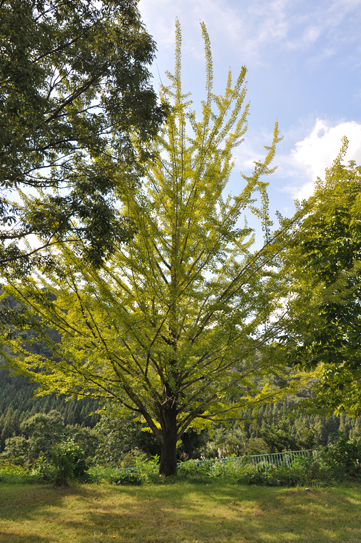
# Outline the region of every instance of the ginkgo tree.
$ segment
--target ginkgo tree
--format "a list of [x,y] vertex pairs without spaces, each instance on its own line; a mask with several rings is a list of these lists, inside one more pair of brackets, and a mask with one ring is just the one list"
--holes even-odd
[[[121,246],[98,271],[83,262],[78,239],[58,246],[45,267],[29,277],[9,277],[3,298],[10,294],[21,302],[17,311],[3,308],[4,336],[7,348],[2,351],[11,364],[40,384],[40,394],[62,393],[78,397],[91,396],[118,401],[120,413],[136,412],[161,442],[160,474],[173,475],[177,470],[176,451],[177,443],[187,429],[237,417],[242,409],[275,399],[286,390],[277,386],[277,378],[283,371],[281,362],[272,356],[273,345],[281,328],[283,300],[287,289],[287,280],[278,266],[279,256],[284,249],[291,222],[283,221],[278,230],[271,232],[265,177],[273,171],[270,167],[279,137],[277,123],[264,160],[256,162],[252,175],[243,177],[244,186],[237,196],[227,196],[225,190],[233,166],[232,151],[241,142],[246,130],[249,105],[245,103],[245,66],[234,83],[229,72],[225,94],[214,95],[210,42],[205,26],[201,25],[205,47],[206,69],[206,95],[199,118],[191,109],[189,95],[183,94],[181,84],[181,31],[177,22],[175,73],[168,74],[170,85],[161,87],[161,99],[172,107],[152,152],[154,159],[145,166],[142,186],[137,188],[119,183],[119,212],[127,214],[135,224],[135,236],[129,243]],[[28,341],[39,342],[39,336],[50,343],[52,355],[48,358],[30,351],[22,334],[11,332],[11,322],[19,328],[37,331]],[[255,232],[241,217],[252,212],[264,229],[264,243],[254,250]],[[50,341],[46,329],[58,330],[61,342]]]

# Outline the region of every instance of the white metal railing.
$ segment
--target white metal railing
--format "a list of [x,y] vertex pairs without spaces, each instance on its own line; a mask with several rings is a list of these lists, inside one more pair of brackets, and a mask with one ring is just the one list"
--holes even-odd
[[[311,450],[287,451],[255,455],[242,456],[238,457],[217,458],[198,460],[191,460],[179,463],[178,467],[190,463],[194,466],[199,465],[205,465],[227,464],[232,463],[244,465],[250,464],[256,469],[264,468],[266,465],[278,467],[290,465],[297,457],[309,457],[316,458],[319,451],[310,449]],[[132,467],[126,468],[119,468],[119,471],[135,472],[140,468]]]

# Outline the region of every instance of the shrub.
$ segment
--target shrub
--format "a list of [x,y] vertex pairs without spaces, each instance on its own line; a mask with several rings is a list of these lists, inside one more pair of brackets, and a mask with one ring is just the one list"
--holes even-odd
[[111,476],[110,482],[114,484],[121,485],[127,485],[140,486],[143,481],[141,475],[135,471],[131,470],[123,471],[119,471]]
[[333,473],[336,479],[340,479],[361,476],[361,440],[349,441],[346,435],[339,432],[338,435],[338,441],[333,445],[325,447],[321,450],[320,458],[322,463],[328,466]]
[[28,456],[28,452],[29,446],[28,441],[22,436],[14,436],[5,440],[5,451],[1,455],[1,457],[8,460],[15,465],[24,465],[27,460]]
[[113,467],[96,464],[90,467],[87,473],[88,478],[89,482],[98,483],[111,482],[114,475],[115,477],[119,472],[119,470]]
[[2,461],[0,467],[0,482],[7,484],[13,484],[36,483],[40,480],[30,472],[28,468],[21,466],[13,464],[7,461]]
[[42,413],[38,413],[22,422],[20,427],[24,437],[27,439],[27,461],[34,462],[41,456],[50,457],[50,451],[55,444],[62,441],[64,433],[64,421],[62,416],[58,411],[52,410],[48,414]]
[[268,462],[259,462],[257,466],[243,465],[243,472],[238,482],[242,484],[260,484],[264,486],[294,486],[302,484],[310,484],[320,479],[321,473],[317,461],[312,457],[303,457],[299,456],[289,465],[276,466]]
[[42,455],[37,461],[34,465],[30,472],[32,476],[40,481],[45,482],[52,482],[55,478],[55,474],[56,468],[50,464],[46,457]]
[[83,478],[87,470],[87,466],[85,460],[85,454],[83,450],[71,440],[67,440],[53,446],[51,453],[51,463],[54,467],[54,481],[57,486],[67,485],[69,479]]
[[108,466],[95,465],[90,468],[87,474],[91,482],[99,483],[102,482],[109,482],[113,484],[132,484],[136,485],[150,480],[150,476],[158,475],[159,467],[159,456],[155,456],[149,459],[145,455],[141,456],[133,457],[132,463],[134,468],[130,470],[122,470],[125,466],[121,465],[121,469]]

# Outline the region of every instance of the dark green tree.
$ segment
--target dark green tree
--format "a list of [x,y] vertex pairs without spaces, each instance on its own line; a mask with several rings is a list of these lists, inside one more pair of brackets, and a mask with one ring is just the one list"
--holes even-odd
[[281,420],[276,427],[274,424],[265,426],[261,433],[263,440],[266,444],[270,453],[281,452],[287,450],[294,450],[298,449],[297,443],[294,431],[293,432],[290,423],[286,420]]
[[104,465],[119,466],[124,459],[125,455],[146,454],[151,456],[160,455],[160,447],[159,442],[155,436],[151,433],[143,430],[145,425],[136,421],[134,415],[130,415],[124,418],[119,418],[113,410],[108,408],[103,411],[101,419],[94,429],[99,440],[99,444],[96,453],[96,461]]
[[[146,154],[146,142],[155,135],[164,113],[151,86],[148,67],[154,57],[155,44],[141,23],[136,0],[1,0],[0,8],[0,265],[16,264],[21,267],[40,255],[42,247],[70,236],[82,239],[84,254],[96,264],[120,242],[128,239],[133,230],[127,218],[116,216],[112,201],[115,171],[129,182],[136,183],[139,176],[139,165]],[[31,207],[19,203],[20,192],[30,188],[41,189],[42,193],[35,197]],[[103,152],[110,140],[116,149],[118,158],[111,170]],[[41,242],[34,250],[19,247],[19,242],[31,234],[36,234]],[[68,162],[75,154],[77,161],[83,159],[81,175],[74,176]],[[137,152],[133,147],[137,140]]]
[[3,447],[5,443],[6,439],[14,436],[19,433],[19,415],[17,411],[9,407],[5,415],[1,435],[1,446]]
[[52,411],[48,414],[38,413],[21,424],[21,429],[23,433],[24,437],[28,439],[28,458],[30,461],[34,461],[38,459],[40,455],[48,456],[52,447],[64,438],[65,427],[63,418],[59,412],[55,411]]

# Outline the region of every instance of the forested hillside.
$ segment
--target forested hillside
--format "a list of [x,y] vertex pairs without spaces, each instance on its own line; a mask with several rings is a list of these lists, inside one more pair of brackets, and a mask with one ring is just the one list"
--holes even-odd
[[6,439],[15,435],[21,435],[20,423],[37,413],[47,413],[53,410],[57,410],[63,415],[65,424],[94,427],[99,418],[97,414],[89,415],[98,408],[98,401],[90,399],[66,401],[65,397],[57,397],[53,395],[33,399],[36,384],[30,383],[26,377],[19,375],[11,375],[7,369],[3,368],[0,371],[0,446],[2,451],[4,447]]
[[[327,416],[303,414],[299,411],[293,412],[295,398],[289,398],[274,405],[265,405],[260,408],[256,418],[251,413],[246,413],[242,428],[236,424],[231,428],[225,429],[220,425],[212,436],[206,431],[197,437],[193,432],[185,436],[181,450],[194,457],[204,454],[218,454],[218,449],[224,457],[231,454],[255,454],[263,452],[302,448],[311,448],[318,445],[326,445],[333,441],[337,431],[343,432],[350,438],[361,437],[361,418],[354,418],[343,415],[331,415]],[[54,409],[63,415],[65,425],[76,425],[93,428],[99,420],[99,414],[92,414],[99,406],[98,401],[90,399],[66,401],[66,397],[47,396],[34,399],[35,384],[29,382],[26,377],[19,375],[12,375],[4,367],[0,371],[0,451],[4,450],[6,439],[21,434],[20,423],[37,413],[48,413]],[[143,443],[135,443],[138,448],[142,448]],[[129,443],[129,449],[133,447],[134,443]],[[128,449],[124,442],[121,447]],[[117,439],[123,441],[120,434]],[[139,434],[144,437],[144,433]]]
[[273,428],[278,430],[282,435],[282,428],[284,428],[284,434],[288,436],[291,441],[293,434],[299,436],[300,441],[304,443],[304,448],[312,448],[312,441],[317,445],[326,445],[333,441],[335,432],[339,431],[345,433],[350,439],[361,437],[361,417],[351,417],[343,414],[339,415],[330,415],[324,416],[317,414],[302,414],[302,411],[292,412],[292,400],[286,399],[285,401],[272,405],[265,405],[260,407],[257,418],[257,424],[251,424],[247,421],[244,428],[249,438],[259,437],[268,432]]
[[[37,385],[31,382],[24,376],[11,374],[4,365],[0,370],[0,450],[4,450],[6,438],[21,434],[20,425],[23,421],[38,413],[49,413],[52,409],[60,412],[64,418],[65,425],[76,425],[90,427],[94,427],[100,416],[96,414],[91,415],[98,407],[98,402],[91,399],[65,401],[65,396],[59,396],[51,395],[34,399],[34,392]],[[30,344],[27,349],[37,354],[49,355],[48,347],[42,342]],[[13,298],[8,297],[1,303],[10,310],[16,310],[18,305]],[[49,335],[57,342],[60,338],[59,334],[54,330],[48,330]]]
[[[339,431],[345,433],[349,439],[361,437],[361,419],[345,416],[310,414],[300,408],[300,401],[311,396],[311,385],[303,387],[297,396],[287,397],[283,402],[261,405],[256,414],[252,410],[244,411],[242,421],[236,421],[228,428],[217,425],[214,432],[205,430],[198,435],[193,431],[186,433],[178,450],[178,455],[185,454],[189,457],[210,456],[219,455],[224,456],[250,454],[256,454],[286,450],[310,449],[318,445],[327,445],[335,440],[335,434]],[[22,435],[20,424],[37,413],[48,413],[54,409],[61,414],[65,425],[94,428],[101,416],[94,412],[99,408],[99,402],[94,399],[73,400],[67,401],[67,397],[51,395],[37,398],[33,396],[37,385],[29,381],[25,376],[12,374],[4,365],[0,370],[0,452],[4,451],[6,439]],[[155,454],[160,452],[153,442],[152,438],[140,430],[141,425],[112,423],[105,417],[99,428],[104,440],[107,434],[115,435],[105,447],[106,455],[121,458],[123,453],[137,448],[148,454]],[[49,349],[42,340],[28,345],[29,351],[49,357]],[[4,303],[12,310],[16,310],[17,302],[9,296]],[[54,330],[47,330],[54,341],[60,341],[60,335]]]

